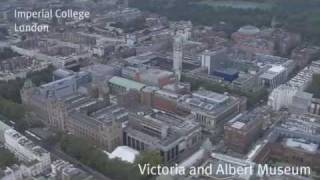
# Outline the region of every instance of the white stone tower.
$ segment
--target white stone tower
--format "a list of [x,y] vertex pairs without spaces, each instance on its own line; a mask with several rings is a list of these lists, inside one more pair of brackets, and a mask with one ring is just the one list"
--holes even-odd
[[182,70],[183,52],[183,41],[184,41],[182,36],[178,35],[174,37],[173,50],[173,70],[178,81],[180,81],[181,77]]

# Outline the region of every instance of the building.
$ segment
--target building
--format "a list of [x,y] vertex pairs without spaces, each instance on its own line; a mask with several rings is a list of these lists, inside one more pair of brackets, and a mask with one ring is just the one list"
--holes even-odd
[[122,71],[122,77],[130,79],[139,82],[143,83],[150,86],[162,87],[169,84],[174,83],[176,79],[175,78],[174,73],[169,71],[154,68],[140,67],[136,67],[128,66],[123,68],[122,67],[121,73]]
[[28,176],[35,176],[40,174],[50,169],[51,160],[49,152],[39,146],[35,145],[34,143],[13,129],[8,129],[10,130],[6,130],[4,135],[5,137],[5,147],[13,153],[14,153],[16,157],[24,163],[28,167],[25,174]]
[[309,86],[312,81],[312,77],[314,73],[310,67],[306,67],[301,71],[298,74],[285,84],[281,85],[273,90],[269,96],[268,101],[268,105],[270,105],[274,110],[278,110],[282,108],[288,108],[288,106],[292,104],[293,97],[295,96],[297,92],[302,91],[303,91]]
[[78,168],[74,167],[74,165],[60,159],[59,159],[52,162],[51,167],[51,172],[50,177],[54,178],[52,179],[71,180],[76,180],[74,179],[81,180],[93,180],[93,177],[87,173],[82,170],[81,170]]
[[49,125],[54,128],[56,128],[62,131],[67,132],[68,130],[68,121],[69,113],[77,107],[81,105],[89,102],[93,102],[93,99],[88,96],[77,93],[73,95],[72,95],[62,98],[57,98],[49,100],[48,101],[48,111]]
[[275,128],[269,137],[266,145],[263,149],[257,156],[254,161],[258,163],[264,163],[270,159],[276,160],[276,161],[292,165],[305,166],[309,166],[314,171],[318,171],[320,166],[319,167],[320,153],[319,149],[320,137],[319,131],[320,125],[320,121],[319,117],[311,115],[293,115],[287,119],[279,124]]
[[308,113],[310,107],[311,107],[312,100],[313,95],[309,93],[303,92],[298,92],[293,96],[292,101],[292,105],[291,103],[288,107],[290,112],[294,114],[301,114]]
[[182,36],[178,35],[174,37],[173,50],[173,70],[178,81],[179,80],[180,82],[182,70],[183,54],[183,45],[184,41]]
[[108,85],[112,94],[120,94],[127,91],[132,90],[134,90],[140,92],[142,88],[146,87],[145,86],[144,84],[131,80],[116,76],[114,76],[108,81]]
[[272,89],[276,88],[278,86],[283,83],[287,80],[288,73],[286,68],[280,65],[278,66],[274,66],[270,68],[258,78],[262,79],[261,80],[264,87]]
[[316,73],[320,73],[320,60],[316,60],[318,61],[314,61],[310,64],[312,65],[310,66],[313,72]]
[[172,29],[174,35],[178,35],[182,37],[184,41],[186,41],[191,38],[192,32],[192,30],[193,26],[191,21],[179,21],[177,22],[172,22],[170,25],[170,29]]
[[[217,153],[212,153],[209,159],[200,166],[207,167],[209,166],[212,167],[212,175],[208,177],[203,177],[202,176],[203,180],[216,179],[228,179],[247,180],[256,178],[256,165],[254,162],[248,161],[244,159],[237,158],[223,154]],[[219,166],[223,167],[223,171],[227,173],[227,167],[230,166],[237,168],[240,168],[245,170],[251,167],[253,172],[235,173],[237,175],[230,177],[230,175],[229,174],[225,175],[227,174],[219,173],[222,171],[218,171]]]
[[3,180],[23,180],[24,178],[23,173],[22,166],[14,165],[10,167],[6,167],[6,169],[2,170],[0,170],[0,179]]
[[119,73],[117,68],[110,66],[102,64],[93,64],[95,65],[91,65],[81,68],[81,71],[89,72],[90,73],[92,77],[92,81],[93,83],[98,85],[110,79],[115,75],[118,75]]
[[256,109],[257,110],[255,110],[251,112],[240,114],[229,121],[224,125],[224,142],[226,146],[234,151],[241,153],[247,153],[247,152],[252,144],[257,140],[262,133],[263,131],[263,124],[264,118],[262,112]]
[[240,41],[255,39],[258,34],[260,33],[260,29],[254,26],[248,25],[246,26],[244,26],[240,28],[239,29],[237,32],[233,33],[231,37],[232,37],[232,41],[233,40],[236,42],[242,42]]
[[[109,152],[113,150],[118,146],[122,144],[122,123],[128,120],[128,114],[125,109],[118,106],[114,104],[110,104],[107,99],[97,99],[91,98],[80,104],[78,104],[76,99],[73,99],[73,103],[77,105],[68,113],[67,126],[68,131],[75,136],[82,137],[98,145]],[[78,98],[81,102],[81,96],[80,99]]]
[[58,69],[54,71],[53,74],[53,81],[54,81],[65,78],[69,76],[71,76],[75,73],[73,71],[65,69]]
[[311,104],[308,110],[309,113],[317,115],[320,115],[320,99],[314,98],[313,98],[311,102]]
[[212,71],[220,67],[219,64],[222,62],[226,61],[227,58],[226,53],[226,49],[220,49],[222,50],[213,51],[209,51],[207,50],[203,52],[200,56],[201,62],[201,67],[207,70],[209,75],[212,74]]
[[264,38],[256,37],[258,38],[246,39],[236,43],[233,48],[236,49],[238,49],[245,52],[254,54],[258,53],[259,54],[274,55],[275,53],[275,42],[272,40]]
[[292,104],[292,99],[294,95],[298,92],[296,89],[289,86],[284,85],[280,85],[280,86],[273,90],[269,96],[268,101],[268,105],[272,107],[275,110],[279,110],[282,108],[288,107],[288,106]]
[[212,75],[222,78],[223,78],[224,82],[225,81],[231,82],[235,80],[239,77],[239,71],[235,70],[237,69],[227,68],[223,68],[212,70]]
[[[86,93],[86,88],[82,88],[87,86],[91,81],[91,77],[90,73],[81,71],[70,76],[50,82],[51,83],[44,84],[38,87],[34,87],[34,86],[30,80],[26,81],[21,91],[20,92],[23,105],[24,104],[33,111],[36,117],[43,122],[48,123],[49,118],[48,117],[48,103],[52,100],[66,97],[76,93],[83,89]],[[56,73],[55,77],[58,74]]]
[[65,180],[91,180],[95,179],[93,177],[88,175],[87,173],[82,170],[78,168],[72,167],[67,167],[62,170],[62,178],[60,179]]
[[320,53],[320,47],[314,46],[306,46],[304,47],[298,47],[293,50],[291,54],[291,59],[293,59],[300,68],[302,68],[308,65],[311,61],[316,60],[318,60],[315,58],[318,58]]
[[246,110],[246,98],[240,98],[229,95],[224,94],[220,94],[210,91],[200,90],[188,95],[185,95],[178,99],[178,105],[181,110],[190,112],[194,116],[197,121],[199,121],[205,131],[212,131],[218,126],[224,124],[225,121],[230,119],[240,113]]
[[177,94],[178,93],[171,92],[167,90],[156,90],[152,95],[152,102],[151,107],[154,108],[169,112],[178,114],[180,113],[179,110],[178,106],[177,101],[181,95]]
[[164,163],[169,164],[177,162],[186,157],[196,149],[198,148],[201,141],[201,128],[197,123],[185,118],[171,114],[159,112],[154,113],[149,115],[142,116],[131,114],[127,125],[124,129],[123,134],[123,144],[139,151],[152,150],[159,151],[161,156]]
[[17,78],[26,78],[27,74],[30,73],[40,71],[46,69],[49,65],[49,63],[45,61],[37,60],[33,58],[28,57],[24,56],[17,56],[11,58],[2,60],[0,63],[0,80],[5,81],[13,80]]
[[66,77],[62,79],[58,80],[45,84],[41,85],[38,89],[39,90],[39,94],[43,96],[44,98],[57,97],[62,97],[70,95],[76,92],[79,87],[87,84],[91,82],[92,81],[92,77],[90,73],[88,72],[80,71],[82,72],[75,73],[74,75]]

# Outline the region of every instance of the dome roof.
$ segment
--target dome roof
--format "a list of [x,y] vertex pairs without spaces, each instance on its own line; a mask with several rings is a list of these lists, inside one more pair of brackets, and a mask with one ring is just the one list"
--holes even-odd
[[248,34],[255,34],[260,32],[260,29],[254,26],[248,25],[246,26],[241,27],[238,31],[239,33]]

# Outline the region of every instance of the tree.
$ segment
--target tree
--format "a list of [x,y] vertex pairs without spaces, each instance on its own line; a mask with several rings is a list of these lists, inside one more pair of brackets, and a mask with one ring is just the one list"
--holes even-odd
[[[131,164],[127,162],[122,161],[119,159],[109,159],[106,154],[105,154],[99,149],[85,139],[77,137],[70,135],[65,135],[60,143],[61,150],[67,154],[77,159],[82,163],[113,179],[126,180],[146,180],[150,177],[144,177],[139,173],[139,169],[135,164]],[[141,159],[148,159],[153,154],[149,154]],[[83,145],[86,144],[86,146]]]
[[156,151],[145,151],[141,153],[137,158],[135,162],[137,164],[143,165],[144,164],[150,164],[152,166],[157,166],[161,164],[162,162],[162,157],[160,156],[160,152]]
[[2,169],[8,167],[6,166],[11,166],[17,163],[19,161],[15,158],[14,154],[9,151],[5,149],[0,149],[0,168]]
[[313,94],[315,98],[320,98],[320,75],[318,74],[314,74],[313,77],[311,85],[307,88],[307,92],[311,93]]
[[54,66],[50,65],[45,69],[40,71],[34,72],[27,74],[27,78],[32,80],[31,81],[37,86],[38,86],[42,84],[47,83],[51,81],[52,81],[53,71],[55,70]]

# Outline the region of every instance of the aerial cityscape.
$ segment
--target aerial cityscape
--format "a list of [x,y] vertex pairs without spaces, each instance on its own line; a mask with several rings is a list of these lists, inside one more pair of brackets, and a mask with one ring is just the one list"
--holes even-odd
[[0,180],[307,180],[320,179],[320,0],[98,0],[0,0]]

